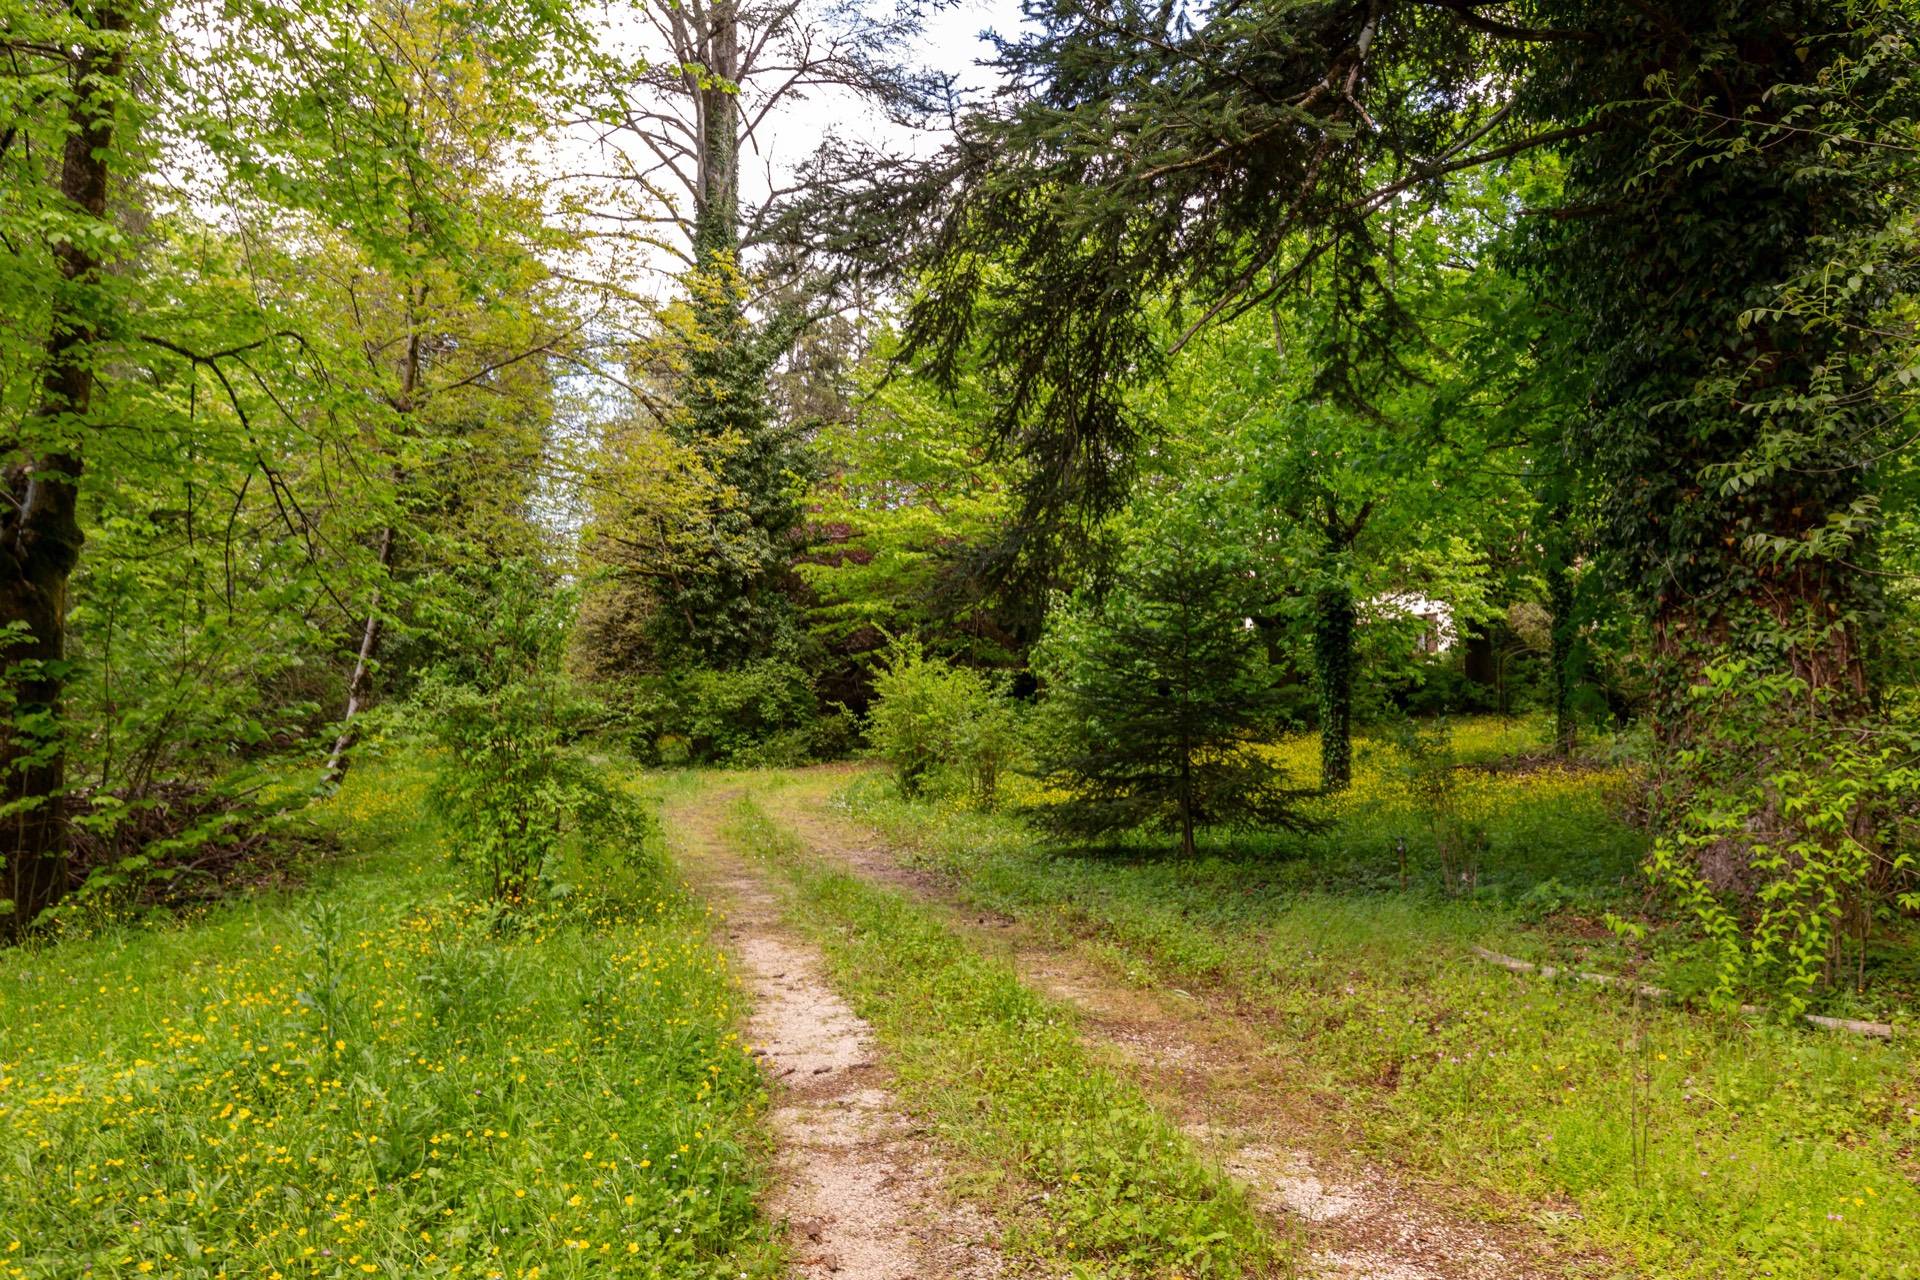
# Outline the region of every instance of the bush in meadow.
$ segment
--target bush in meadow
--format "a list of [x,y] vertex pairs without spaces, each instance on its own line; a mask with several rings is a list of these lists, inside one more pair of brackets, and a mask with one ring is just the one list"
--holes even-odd
[[926,654],[918,640],[902,639],[890,646],[883,668],[875,678],[875,700],[869,715],[868,734],[876,753],[889,764],[904,795],[920,795],[940,772],[959,778],[983,808],[991,808],[997,800],[1000,778],[1017,755],[1020,745],[1019,722],[1011,703],[988,674]]

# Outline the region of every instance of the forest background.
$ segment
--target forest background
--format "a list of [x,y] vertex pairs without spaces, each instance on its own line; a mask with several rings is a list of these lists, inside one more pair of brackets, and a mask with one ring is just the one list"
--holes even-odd
[[[441,803],[497,896],[533,893],[555,840],[597,801],[583,752],[616,748],[649,765],[782,765],[878,749],[907,789],[1019,804],[1070,840],[1167,829],[1185,852],[1235,831],[1311,832],[1305,799],[1352,783],[1356,727],[1395,747],[1433,803],[1414,837],[1456,883],[1486,836],[1449,815],[1454,762],[1422,717],[1536,712],[1545,754],[1625,764],[1659,911],[1714,957],[1718,999],[1766,993],[1792,1011],[1824,998],[1915,910],[1911,440],[1916,384],[1913,15],[1905,6],[1551,6],[1493,17],[1474,4],[1268,6],[1231,15],[1032,4],[971,85],[925,63],[926,13],[787,3],[584,11],[557,3],[98,4],[8,8],[0,96],[0,412],[9,451],[0,622],[6,629],[6,932],[76,929],[89,913],[223,893],[298,846],[303,797],[328,794],[375,743],[438,750]],[[843,110],[889,123],[793,145],[810,118]],[[1288,768],[1263,743],[1314,733],[1318,766]]]

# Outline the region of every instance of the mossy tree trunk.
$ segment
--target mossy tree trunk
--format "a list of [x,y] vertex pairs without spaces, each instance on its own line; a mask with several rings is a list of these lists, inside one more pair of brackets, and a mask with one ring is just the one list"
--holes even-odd
[[1351,785],[1351,736],[1355,606],[1351,592],[1344,587],[1327,587],[1318,592],[1315,599],[1314,644],[1321,743],[1321,785],[1323,791],[1338,792]]
[[1315,593],[1312,630],[1321,746],[1321,789],[1330,793],[1346,790],[1351,784],[1353,679],[1356,662],[1354,642],[1357,606],[1349,579],[1349,555],[1373,513],[1373,501],[1364,502],[1351,518],[1342,518],[1335,498],[1329,492],[1321,497],[1321,517],[1326,560],[1323,583]]
[[0,523],[0,628],[7,633],[0,728],[0,802],[6,814],[0,849],[6,868],[0,891],[12,909],[0,917],[0,936],[16,937],[64,895],[68,879],[65,819],[65,728],[62,724],[68,583],[79,558],[84,535],[78,520],[78,486],[84,464],[82,443],[92,402],[105,301],[101,296],[107,265],[96,246],[111,243],[107,212],[116,105],[126,62],[121,40],[130,16],[118,3],[83,11],[99,38],[72,54],[72,86],[59,178],[60,195],[82,221],[97,224],[100,235],[65,234],[51,249],[62,282],[53,300],[37,409],[25,440],[11,442],[26,455],[5,474],[9,500]]

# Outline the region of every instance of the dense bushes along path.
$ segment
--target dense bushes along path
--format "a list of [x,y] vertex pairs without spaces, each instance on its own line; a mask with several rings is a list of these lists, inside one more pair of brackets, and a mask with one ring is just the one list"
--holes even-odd
[[[1606,1263],[1559,1256],[1535,1231],[1475,1224],[1338,1146],[1319,1102],[1288,1080],[1283,1063],[1223,1000],[1138,991],[1083,955],[1010,920],[961,910],[931,876],[909,869],[867,833],[826,811],[826,798],[847,780],[840,771],[813,771],[707,785],[667,807],[668,826],[697,886],[730,909],[728,936],[759,1005],[752,1030],[788,1093],[775,1129],[791,1150],[788,1188],[775,1207],[804,1229],[792,1234],[803,1264],[809,1240],[827,1253],[873,1229],[925,1247],[910,1225],[958,1212],[927,1196],[937,1183],[993,1213],[1006,1267],[1071,1263],[1097,1274],[1297,1273],[1390,1280],[1477,1280],[1606,1272]],[[865,1027],[827,986],[821,968],[878,1026],[878,1056],[899,1089],[877,1087]],[[988,1275],[992,1256],[974,1250],[933,1269],[858,1274]],[[919,1195],[862,1201],[875,1170],[891,1166]],[[933,1129],[941,1155],[900,1137],[901,1105]],[[809,1051],[794,1039],[814,1007],[821,1043]],[[820,953],[796,943],[789,920],[822,942]],[[848,1075],[848,1083],[822,1087],[802,1072]]]

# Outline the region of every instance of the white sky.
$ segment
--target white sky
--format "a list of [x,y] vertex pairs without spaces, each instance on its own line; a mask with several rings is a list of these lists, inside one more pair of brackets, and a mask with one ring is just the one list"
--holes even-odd
[[[993,47],[982,37],[988,30],[1008,35],[1021,25],[1020,0],[959,0],[954,5],[927,15],[924,34],[909,58],[915,64],[955,75],[963,92],[978,93],[993,88],[997,73],[979,64],[993,55]],[[873,106],[848,93],[824,93],[791,104],[771,123],[768,139],[776,172],[808,156],[829,133],[874,143],[932,151],[945,141],[944,136],[917,138],[891,125]]]
[[[783,182],[829,135],[898,153],[931,154],[947,141],[944,133],[916,133],[893,124],[871,103],[848,91],[821,88],[804,97],[788,97],[762,125],[742,161],[742,197],[750,207],[762,202],[771,183]],[[959,0],[924,16],[924,32],[904,60],[917,67],[934,69],[955,76],[958,88],[972,97],[993,88],[997,74],[980,64],[994,54],[985,32],[1011,33],[1022,24],[1019,0]],[[607,39],[649,58],[668,56],[635,14],[620,14],[617,7],[608,13]],[[667,254],[650,251],[642,256],[647,273],[657,273],[665,285],[683,268]],[[593,169],[594,142],[580,137],[580,152],[563,142],[564,164]],[[639,145],[617,134],[608,140],[626,148]],[[662,228],[662,237],[677,242],[678,237]],[[638,0],[642,3],[667,3],[671,0]],[[662,188],[671,192],[670,180]]]

